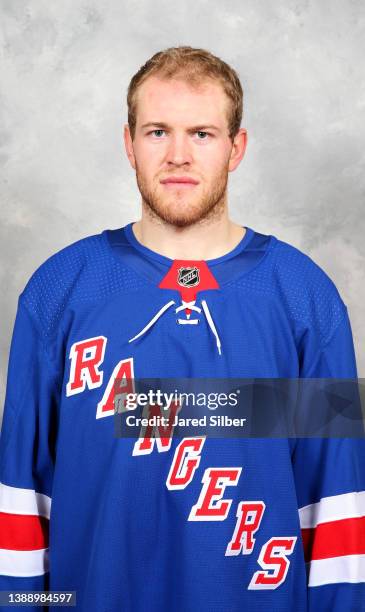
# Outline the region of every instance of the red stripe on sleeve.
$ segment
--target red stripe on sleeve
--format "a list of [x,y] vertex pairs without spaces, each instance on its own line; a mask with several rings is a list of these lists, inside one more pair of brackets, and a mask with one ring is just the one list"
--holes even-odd
[[319,524],[316,528],[305,528],[301,529],[304,550],[305,562],[322,559],[355,554],[365,554],[365,517],[346,519]]
[[48,548],[48,540],[49,520],[45,517],[33,515],[19,515],[0,512],[0,548],[3,549],[24,551],[33,550]]

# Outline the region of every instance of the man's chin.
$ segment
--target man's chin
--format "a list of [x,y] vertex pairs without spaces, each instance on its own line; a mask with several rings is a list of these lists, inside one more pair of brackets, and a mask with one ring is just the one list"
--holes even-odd
[[199,219],[192,218],[186,219],[187,218],[172,217],[174,218],[170,218],[164,219],[166,223],[175,227],[180,228],[184,228],[189,227],[193,225],[199,221]]
[[213,217],[219,217],[224,208],[223,192],[220,198],[205,199],[199,202],[196,198],[177,198],[173,199],[149,198],[143,197],[144,205],[154,217],[159,219],[166,224],[181,228],[185,228],[205,221]]
[[181,211],[163,210],[154,210],[155,214],[164,222],[170,225],[180,228],[188,227],[193,225],[204,219],[208,214],[210,212],[205,210],[193,213],[190,210],[185,213]]

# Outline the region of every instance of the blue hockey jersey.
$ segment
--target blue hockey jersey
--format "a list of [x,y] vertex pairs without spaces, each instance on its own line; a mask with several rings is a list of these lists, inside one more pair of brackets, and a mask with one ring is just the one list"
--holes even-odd
[[268,608],[280,612],[337,612],[365,610],[365,441],[347,438],[315,439],[234,439],[154,437],[117,438],[114,433],[115,380],[139,378],[324,378],[353,378],[357,376],[352,336],[347,309],[331,279],[306,255],[283,241],[247,228],[243,239],[229,254],[204,262],[174,261],[139,244],[130,225],[85,238],[54,254],[34,272],[19,298],[10,354],[0,453],[0,590],[76,591],[76,610],[84,612],[253,612]]

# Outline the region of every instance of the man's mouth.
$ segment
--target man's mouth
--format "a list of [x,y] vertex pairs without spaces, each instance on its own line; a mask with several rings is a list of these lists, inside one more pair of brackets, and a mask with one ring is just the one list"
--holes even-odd
[[171,176],[166,178],[161,180],[160,179],[160,183],[168,187],[169,186],[191,187],[197,185],[198,181],[197,180],[187,176]]

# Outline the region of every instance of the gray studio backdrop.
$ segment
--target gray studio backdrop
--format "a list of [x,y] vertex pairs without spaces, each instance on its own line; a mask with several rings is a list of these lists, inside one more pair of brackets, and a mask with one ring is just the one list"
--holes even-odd
[[32,272],[49,256],[74,240],[139,218],[139,194],[122,145],[122,126],[126,119],[125,92],[132,74],[157,50],[181,44],[204,47],[231,63],[239,72],[245,91],[245,114],[243,123],[249,134],[247,154],[241,166],[230,176],[229,201],[232,219],[262,232],[271,233],[305,251],[332,277],[348,307],[352,324],[360,376],[365,376],[364,266],[365,258],[364,163],[365,101],[364,68],[365,46],[365,3],[361,0],[308,0],[272,2],[260,0],[235,0],[224,3],[210,0],[190,0],[182,2],[97,0],[50,2],[46,0],[0,0],[2,93],[0,99],[1,117],[1,347],[0,414],[3,403],[9,346],[18,297]]

